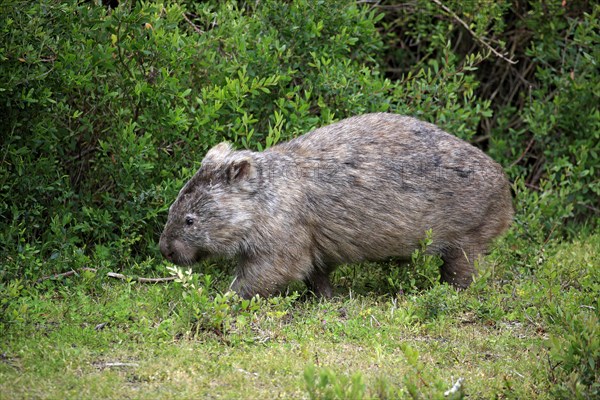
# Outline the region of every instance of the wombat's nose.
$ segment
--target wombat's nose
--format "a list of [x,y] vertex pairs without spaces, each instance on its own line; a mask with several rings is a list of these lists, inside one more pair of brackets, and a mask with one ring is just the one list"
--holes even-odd
[[171,252],[163,251],[161,249],[161,252],[166,259],[170,261],[172,261],[173,255],[175,253]]
[[173,262],[174,252],[170,251],[164,250],[161,249],[161,252],[164,257],[169,261]]
[[174,253],[170,249],[168,245],[166,240],[164,240],[161,236],[159,243],[159,247],[162,254],[167,260],[172,261],[173,255]]

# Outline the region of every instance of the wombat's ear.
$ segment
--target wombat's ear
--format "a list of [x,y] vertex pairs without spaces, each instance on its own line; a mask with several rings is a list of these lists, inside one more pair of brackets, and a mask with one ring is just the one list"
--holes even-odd
[[251,157],[243,157],[243,158],[231,160],[225,168],[226,170],[227,183],[238,182],[244,180],[248,180],[256,176],[256,171],[253,165],[253,161]]
[[217,161],[222,160],[232,152],[232,148],[230,143],[226,142],[223,142],[210,149],[207,153],[204,158],[203,163],[207,161],[213,161],[213,162]]

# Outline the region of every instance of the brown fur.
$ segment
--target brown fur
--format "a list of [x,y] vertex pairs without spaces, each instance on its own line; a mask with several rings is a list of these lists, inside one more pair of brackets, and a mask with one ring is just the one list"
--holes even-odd
[[316,294],[328,297],[333,294],[328,275],[339,264],[396,257],[407,258],[418,246],[428,228],[433,230],[433,242],[428,251],[440,254],[444,262],[441,271],[442,280],[463,289],[473,280],[475,259],[485,252],[490,241],[509,228],[513,213],[509,185],[501,167],[480,150],[428,123],[407,116],[379,113],[352,117],[316,130],[262,152],[234,151],[225,142],[216,146],[207,153],[198,172],[183,188],[170,209],[168,220],[160,240],[160,248],[166,258],[179,265],[188,265],[209,256],[236,257],[239,261],[232,288],[244,297],[275,294],[293,280],[304,280]]

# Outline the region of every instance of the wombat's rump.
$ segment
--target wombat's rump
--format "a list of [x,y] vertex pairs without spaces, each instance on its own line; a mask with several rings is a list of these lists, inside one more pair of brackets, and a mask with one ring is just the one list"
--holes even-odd
[[293,280],[304,280],[315,293],[328,297],[333,293],[328,276],[337,264],[410,256],[430,228],[433,233],[433,242],[428,251],[440,254],[444,262],[441,271],[441,279],[463,289],[473,280],[475,259],[485,252],[489,242],[508,228],[513,214],[509,184],[500,166],[480,150],[428,123],[407,116],[379,113],[352,117],[318,129],[285,143],[278,144],[263,152],[235,151],[226,143],[219,144],[207,153],[199,170],[183,188],[170,208],[167,222],[160,239],[160,250],[166,258],[179,265],[188,265],[210,256],[236,257],[239,261],[232,288],[244,297],[275,294]]

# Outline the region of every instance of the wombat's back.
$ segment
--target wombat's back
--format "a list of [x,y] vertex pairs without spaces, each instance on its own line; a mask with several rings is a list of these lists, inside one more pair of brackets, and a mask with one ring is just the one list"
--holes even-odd
[[433,125],[410,117],[381,113],[352,117],[319,129],[270,149],[263,155],[296,170],[272,175],[272,183],[288,218],[296,219],[312,239],[318,257],[325,262],[349,262],[393,256],[408,256],[419,244],[428,229],[432,229],[434,237],[433,251],[471,246],[479,252],[489,241],[507,228],[512,218],[511,198],[508,183],[501,167],[479,149],[441,130]]

